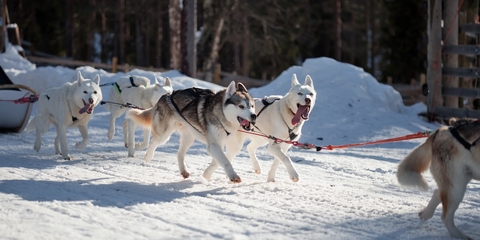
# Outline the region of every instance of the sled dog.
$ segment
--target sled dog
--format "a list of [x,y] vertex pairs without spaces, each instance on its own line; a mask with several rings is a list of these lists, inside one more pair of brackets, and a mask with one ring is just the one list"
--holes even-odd
[[[163,86],[158,82],[157,78],[155,78],[155,84],[150,85],[148,78],[137,76],[132,76],[128,77],[124,77],[119,79],[116,83],[129,81],[133,83],[129,87],[125,87],[121,90],[118,86],[121,84],[115,85],[110,89],[109,102],[124,104],[129,103],[141,108],[147,109],[153,107],[164,94],[171,94],[173,90],[170,79],[167,77]],[[123,129],[125,146],[128,148],[128,156],[133,158],[135,149],[142,149],[147,148],[150,137],[150,130],[144,129],[144,133],[143,142],[135,144],[135,135],[134,135],[136,127],[133,124],[133,128],[128,127],[132,124],[127,120],[122,123]],[[115,120],[123,114],[126,110],[124,107],[110,103],[107,109],[110,113],[110,123],[108,135],[110,141],[115,133]]]
[[233,182],[241,182],[241,178],[236,173],[223,151],[225,147],[230,148],[226,140],[241,127],[246,130],[250,130],[256,119],[253,99],[243,84],[239,83],[236,86],[233,80],[227,88],[216,93],[208,89],[192,88],[174,91],[170,94],[162,96],[155,106],[144,111],[135,109],[127,111],[126,118],[132,120],[138,125],[151,128],[152,138],[144,157],[147,163],[151,160],[157,147],[166,142],[174,131],[178,131],[180,135],[180,143],[177,157],[180,173],[184,178],[188,178],[190,174],[187,170],[184,159],[187,150],[193,143],[195,139],[206,144],[206,150],[224,169],[229,179]]
[[102,99],[102,93],[99,86],[100,78],[98,73],[93,80],[88,79],[84,79],[79,70],[76,81],[71,83],[67,83],[58,88],[51,88],[39,96],[38,103],[38,108],[35,116],[30,122],[26,130],[29,131],[36,129],[36,139],[34,145],[34,149],[38,152],[42,146],[41,134],[47,133],[51,122],[56,128],[57,134],[54,144],[56,154],[61,154],[66,161],[72,159],[69,155],[66,136],[66,127],[78,127],[80,133],[83,139],[75,144],[75,149],[84,149],[89,142],[87,125],[90,119],[94,109]]
[[[255,106],[257,117],[254,130],[269,136],[274,136],[280,139],[295,141],[300,138],[303,125],[308,118],[310,113],[314,106],[316,98],[316,92],[311,77],[307,75],[303,85],[300,84],[295,74],[293,74],[291,82],[291,87],[288,93],[284,96],[275,95],[266,97],[262,99],[255,99]],[[227,140],[232,142],[232,148],[227,149],[227,158],[231,160],[241,149],[246,138],[250,138],[251,142],[246,146],[255,172],[260,175],[261,169],[255,152],[258,147],[268,144],[268,152],[275,158],[268,175],[267,181],[271,182],[275,181],[276,171],[281,161],[286,166],[290,179],[295,182],[299,181],[299,176],[291,160],[286,154],[288,150],[292,145],[285,143],[277,143],[273,140],[265,137],[237,132],[236,132]],[[204,177],[208,180],[218,166],[217,162],[212,161],[211,165],[204,171]]]
[[467,239],[468,237],[461,232],[454,224],[454,214],[463,198],[467,185],[472,179],[480,180],[480,145],[478,142],[480,139],[480,121],[476,121],[464,119],[459,120],[452,120],[450,127],[443,126],[428,137],[426,141],[417,147],[408,154],[398,166],[397,179],[401,185],[416,187],[423,190],[428,190],[428,185],[425,178],[420,174],[430,168],[431,173],[437,184],[438,189],[435,190],[431,199],[426,208],[419,213],[419,217],[423,220],[427,220],[432,217],[437,206],[441,203],[443,208],[441,217],[444,224],[452,237]]

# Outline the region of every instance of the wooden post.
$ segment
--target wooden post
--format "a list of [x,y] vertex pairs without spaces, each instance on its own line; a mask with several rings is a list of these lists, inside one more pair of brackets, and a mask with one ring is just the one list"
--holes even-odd
[[5,52],[5,43],[6,25],[5,12],[6,8],[6,4],[5,0],[0,0],[0,50],[1,52]]
[[218,63],[213,66],[215,66],[214,68],[214,72],[213,83],[217,84],[219,85],[221,81],[221,64]]
[[181,28],[181,50],[182,54],[181,65],[181,72],[191,77],[195,78],[196,72],[196,45],[195,41],[196,25],[196,8],[197,0],[183,0],[183,4]]
[[117,73],[118,57],[113,57],[112,60],[112,73]]
[[428,0],[428,13],[427,32],[428,36],[427,59],[428,63],[427,72],[428,96],[427,97],[427,109],[430,120],[432,122],[434,111],[436,106],[443,106],[443,101],[441,95],[441,75],[442,77],[441,67],[442,63],[441,58],[441,36],[442,28],[441,30],[442,12],[442,0]]
[[[445,6],[445,10],[443,39],[445,39],[444,46],[454,46],[458,45],[458,19],[455,15],[458,8],[459,4],[458,0],[449,0],[444,2]],[[458,68],[458,54],[444,54],[444,61],[445,67],[450,68]],[[451,88],[458,88],[458,84],[459,82],[458,77],[452,76],[444,76],[442,80],[444,86]],[[444,106],[454,108],[458,108],[458,96],[445,96],[444,101]],[[448,30],[450,30],[450,35],[447,37],[446,35]]]

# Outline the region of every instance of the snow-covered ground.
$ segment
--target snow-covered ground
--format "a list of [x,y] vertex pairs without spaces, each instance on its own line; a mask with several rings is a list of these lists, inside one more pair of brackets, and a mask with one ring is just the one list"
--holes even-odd
[[[0,134],[0,238],[5,239],[449,239],[449,235],[440,218],[441,206],[430,221],[421,222],[417,214],[428,202],[435,184],[429,173],[430,191],[426,192],[402,188],[397,183],[395,175],[398,162],[423,139],[320,152],[292,149],[289,153],[300,175],[300,182],[294,183],[290,180],[284,166],[279,167],[276,182],[266,183],[266,174],[273,160],[264,147],[257,151],[263,171],[260,175],[254,173],[245,149],[234,159],[233,166],[242,179],[240,184],[230,184],[221,168],[216,171],[211,180],[205,180],[201,175],[211,160],[202,143],[196,143],[188,150],[186,161],[192,176],[184,181],[179,173],[175,156],[178,146],[178,134],[174,134],[169,142],[158,148],[152,162],[146,165],[142,159],[144,150],[137,151],[137,158],[128,158],[123,142],[121,124],[123,117],[117,121],[117,134],[111,142],[107,140],[109,113],[100,105],[95,111],[89,125],[90,143],[85,150],[75,150],[73,144],[81,138],[77,129],[68,129],[68,144],[73,161],[66,161],[54,153],[53,142],[56,134],[53,125],[43,137],[44,144],[39,153],[33,151],[34,133]],[[327,58],[305,60],[302,66],[292,66],[267,86],[249,90],[254,97],[275,94],[284,94],[289,90],[291,75],[295,72],[302,84],[307,73],[312,77],[318,94],[315,106],[300,141],[322,146],[362,142],[397,137],[421,131],[434,130],[440,126],[426,122],[416,114],[427,109],[424,104],[404,107],[399,93],[389,86],[380,84],[369,74],[357,67]],[[113,82],[126,73],[113,74],[89,67],[82,67],[75,70],[62,67],[37,67],[17,55],[10,45],[6,53],[0,55],[0,64],[14,83],[28,85],[40,92],[72,80],[79,69],[85,78],[92,78],[98,73],[102,83]],[[480,238],[478,210],[480,192],[478,182],[472,182],[456,215],[456,225],[470,237]],[[175,89],[197,86],[218,90],[222,87],[181,75],[176,70],[163,73],[134,70],[128,74],[145,76],[153,80],[156,76],[161,82],[167,76],[171,78]],[[108,99],[109,86],[102,88],[104,100]]]

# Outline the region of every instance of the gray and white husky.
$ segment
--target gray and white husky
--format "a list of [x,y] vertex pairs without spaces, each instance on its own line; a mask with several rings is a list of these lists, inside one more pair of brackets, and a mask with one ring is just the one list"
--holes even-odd
[[[255,130],[267,136],[273,136],[280,139],[294,141],[300,138],[303,125],[308,118],[310,113],[314,106],[316,99],[316,92],[311,77],[307,75],[303,85],[299,83],[295,74],[293,74],[291,82],[291,87],[289,91],[285,96],[275,95],[266,97],[262,99],[255,99],[255,107],[257,115]],[[248,144],[247,148],[254,170],[258,175],[262,172],[255,152],[258,147],[268,144],[268,152],[275,158],[268,175],[267,181],[271,182],[275,181],[275,177],[276,171],[280,163],[283,163],[287,168],[290,179],[295,182],[299,181],[299,176],[290,158],[286,154],[288,150],[292,145],[284,142],[278,143],[271,139],[260,136],[236,132],[227,140],[232,142],[233,147],[227,148],[226,157],[231,160],[241,149],[246,138],[250,138],[251,142]],[[217,162],[212,161],[211,165],[204,171],[204,177],[208,180],[218,166]]]
[[460,119],[461,120],[452,119],[450,127],[444,126],[440,128],[428,137],[426,141],[410,152],[401,162],[398,167],[397,176],[398,182],[402,185],[416,187],[423,190],[428,190],[428,185],[426,179],[420,174],[429,169],[439,188],[435,190],[430,201],[425,209],[419,213],[420,219],[427,221],[432,217],[437,206],[442,203],[442,213],[441,217],[445,226],[452,237],[466,239],[471,239],[460,231],[454,224],[454,215],[464,196],[468,184],[472,179],[480,181],[480,121],[476,120]]
[[195,139],[206,144],[206,150],[219,165],[223,167],[229,179],[237,184],[241,179],[234,170],[232,165],[223,152],[224,148],[230,148],[227,139],[241,127],[246,130],[251,130],[251,124],[255,123],[256,117],[253,100],[244,85],[240,83],[236,84],[232,81],[227,88],[216,93],[207,89],[192,88],[175,91],[171,94],[162,96],[155,106],[146,110],[133,109],[127,112],[126,118],[141,126],[151,128],[152,139],[144,157],[147,162],[151,160],[157,147],[167,141],[173,132],[180,131],[180,144],[177,157],[180,173],[184,178],[188,178],[190,174],[187,170],[184,159],[187,150],[193,143]]
[[102,99],[102,93],[99,86],[100,78],[98,73],[93,80],[83,78],[81,72],[78,72],[76,81],[72,83],[67,83],[60,87],[56,88],[51,88],[39,96],[38,103],[38,108],[35,116],[30,122],[26,130],[27,132],[36,129],[36,140],[34,144],[34,149],[38,152],[42,146],[41,135],[47,132],[51,122],[56,128],[57,134],[54,145],[56,154],[61,154],[64,159],[71,160],[68,151],[68,147],[66,137],[66,127],[78,127],[80,133],[83,139],[75,145],[75,149],[84,149],[89,142],[87,125],[95,107],[99,104]]

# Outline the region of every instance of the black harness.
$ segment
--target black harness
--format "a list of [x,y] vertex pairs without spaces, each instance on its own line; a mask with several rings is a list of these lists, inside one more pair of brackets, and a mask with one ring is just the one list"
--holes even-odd
[[[203,133],[201,131],[194,126],[185,118],[183,114],[183,110],[187,109],[189,107],[198,103],[201,98],[202,97],[215,95],[215,93],[209,89],[205,89],[193,87],[194,88],[191,88],[180,90],[173,91],[172,93],[167,96],[175,109],[184,120],[192,127],[197,131],[201,133]],[[179,93],[180,91],[184,92],[188,92],[188,95],[192,96],[194,99],[193,99],[186,105],[181,109],[179,107],[175,102],[173,98],[174,95]],[[230,132],[229,132],[222,126],[228,137],[229,134],[230,136]]]
[[[132,76],[129,77],[129,78],[131,85],[131,87],[138,87],[134,82],[134,80]],[[122,91],[122,89],[121,91],[119,84],[118,86],[117,82],[116,82],[113,84],[120,94]]]
[[461,137],[459,133],[455,128],[451,127],[449,129],[450,132],[456,139],[458,141],[468,150],[472,149],[470,148],[474,146],[475,146],[478,140],[480,140],[480,139],[478,139],[471,144],[468,142],[462,137]]
[[[275,98],[272,102],[268,102],[267,99],[267,97],[265,97],[261,100],[264,105],[257,115],[257,119],[263,111],[269,106],[271,105],[276,101],[282,99],[280,98]],[[290,140],[292,141],[298,137],[298,134],[294,133],[293,131],[296,127],[295,125],[295,127],[291,129],[289,128],[287,123],[285,123],[288,129],[289,135]],[[255,126],[257,129],[259,128]]]

